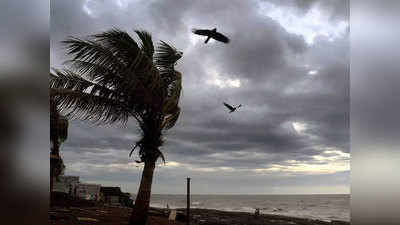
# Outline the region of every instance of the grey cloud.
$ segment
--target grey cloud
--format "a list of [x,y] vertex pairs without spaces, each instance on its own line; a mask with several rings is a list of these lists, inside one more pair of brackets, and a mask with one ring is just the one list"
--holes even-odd
[[298,13],[303,14],[307,13],[311,8],[317,5],[322,9],[325,13],[330,15],[330,19],[334,21],[337,20],[348,20],[349,16],[349,12],[350,0],[287,0],[283,1],[275,0],[265,0],[265,2],[269,2],[275,5],[280,6],[289,7],[293,9]]
[[[302,36],[289,33],[275,21],[258,13],[256,1],[208,1],[181,1],[130,1],[126,8],[120,9],[113,3],[100,2],[92,8],[98,13],[98,17],[91,17],[82,10],[83,2],[52,1],[51,48],[52,65],[58,67],[66,58],[59,42],[70,35],[82,37],[114,27],[126,30],[132,34],[132,29],[146,29],[152,33],[155,41],[163,40],[171,43],[184,52],[184,56],[178,63],[177,69],[183,73],[183,95],[181,100],[182,114],[176,126],[165,134],[165,145],[161,148],[168,161],[175,161],[200,167],[213,168],[222,166],[244,169],[264,168],[272,164],[285,164],[289,160],[312,162],[313,156],[321,154],[320,146],[338,148],[348,153],[349,76],[348,34],[331,42],[324,37],[315,38],[313,46],[307,46]],[[128,157],[129,150],[140,135],[134,120],[130,120],[126,126],[95,126],[85,122],[71,121],[70,134],[62,149],[66,163],[80,162],[90,164],[128,163],[135,159]],[[320,176],[308,175],[291,180],[275,175],[260,181],[248,174],[218,172],[224,182],[238,183],[245,181],[262,186],[271,185],[268,181],[284,185],[341,184],[346,184],[346,173]],[[155,192],[163,193],[174,190],[171,185],[183,176],[190,174],[199,179],[212,182],[216,188],[221,184],[207,173],[159,167],[156,173]],[[141,174],[132,171],[114,172],[107,170],[91,170],[85,174],[85,179],[117,182],[137,181]],[[202,37],[191,36],[191,28],[214,28],[228,35],[232,41],[228,45],[212,42],[204,45]],[[206,83],[211,78],[212,68],[223,78],[240,79],[242,85],[238,88],[221,88]],[[322,3],[326,10],[331,10],[334,17],[347,20],[340,3]],[[298,134],[291,125],[295,121],[307,123],[308,127],[304,135]],[[236,112],[229,115],[221,102],[244,105]],[[286,5],[282,7],[296,7],[304,11],[311,7],[311,1],[300,1],[293,5]],[[318,70],[319,74],[312,76],[306,74],[313,69]],[[214,157],[214,153],[220,153],[222,157]],[[329,177],[335,177],[335,181],[329,181]],[[199,39],[195,45],[192,39]],[[306,69],[302,64],[310,64]],[[322,176],[326,181],[318,181]],[[134,188],[135,184],[131,183],[129,187]],[[283,2],[274,2],[282,6]]]

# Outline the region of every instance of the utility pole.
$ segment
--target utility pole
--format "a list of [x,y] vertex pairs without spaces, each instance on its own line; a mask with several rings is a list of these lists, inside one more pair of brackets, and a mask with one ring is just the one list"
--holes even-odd
[[187,181],[187,214],[186,212],[187,216],[187,223],[185,224],[190,225],[190,179],[188,176]]

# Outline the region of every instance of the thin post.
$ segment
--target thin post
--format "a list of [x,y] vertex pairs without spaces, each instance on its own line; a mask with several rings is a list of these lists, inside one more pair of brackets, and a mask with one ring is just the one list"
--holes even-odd
[[188,176],[187,181],[187,223],[185,224],[190,225],[190,179]]

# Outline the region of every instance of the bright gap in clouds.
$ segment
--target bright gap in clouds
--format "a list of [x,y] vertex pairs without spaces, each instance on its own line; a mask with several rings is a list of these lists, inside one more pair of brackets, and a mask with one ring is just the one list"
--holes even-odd
[[321,164],[294,161],[288,165],[272,164],[267,168],[263,168],[255,169],[254,172],[261,174],[268,174],[272,172],[276,172],[288,174],[329,174],[346,171],[350,171],[350,166],[348,162],[340,161],[335,161],[327,163]]
[[222,80],[217,78],[213,80],[208,80],[207,83],[213,85],[220,87],[220,88],[231,87],[237,88],[241,86],[240,80],[239,79],[231,80],[233,79],[228,79]]
[[339,172],[350,171],[350,162],[349,164],[350,154],[346,153],[340,150],[329,150],[330,148],[323,148],[328,150],[324,150],[321,152],[322,154],[312,156],[312,160],[301,161],[295,160],[287,160],[282,163],[273,164],[269,165],[265,168],[261,168],[255,169],[253,171],[260,174],[269,174],[275,172],[283,173],[288,175],[301,174],[330,174]]
[[128,0],[116,0],[116,4],[121,8],[126,8],[128,5]]
[[212,69],[209,73],[209,74],[211,77],[211,79],[206,80],[206,82],[207,84],[217,86],[221,88],[231,87],[232,88],[237,88],[241,87],[241,81],[238,79],[233,79],[223,76],[222,76],[215,71],[213,70]]
[[[129,0],[118,0],[102,2],[103,1],[89,0],[85,0],[85,3],[83,4],[83,8],[82,8],[85,13],[94,18],[98,16],[102,13],[108,10],[114,10],[116,9],[111,6],[114,5],[118,7],[117,9],[119,9],[123,10],[127,8],[129,4],[133,1]],[[112,5],[107,5],[110,4]]]
[[288,8],[281,8],[267,2],[259,2],[259,12],[264,16],[269,17],[278,22],[287,32],[296,34],[301,35],[304,37],[307,44],[312,45],[314,42],[314,38],[318,36],[323,36],[327,37],[329,41],[333,41],[338,38],[344,35],[347,31],[349,24],[347,21],[339,21],[334,23],[330,20],[329,15],[325,15],[318,6],[319,5],[314,5],[307,13],[301,16],[295,14],[297,13],[293,11]]
[[301,133],[305,131],[306,129],[307,131],[307,124],[305,123],[297,122],[293,122],[292,125],[293,129],[297,131],[299,133]]
[[83,6],[83,10],[90,16],[94,15],[93,14],[92,10],[89,8],[89,4],[90,0],[86,0]]

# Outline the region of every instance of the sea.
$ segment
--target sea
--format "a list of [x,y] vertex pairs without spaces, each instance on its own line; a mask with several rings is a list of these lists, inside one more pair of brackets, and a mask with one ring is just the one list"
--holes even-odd
[[[272,214],[303,218],[316,219],[326,221],[338,220],[350,222],[350,195],[191,195],[191,208],[195,208],[214,209],[226,211],[247,212],[254,213],[256,208],[259,208],[261,214]],[[186,195],[175,195],[153,194],[151,198],[150,207],[166,208],[168,203],[168,208],[186,208]]]

